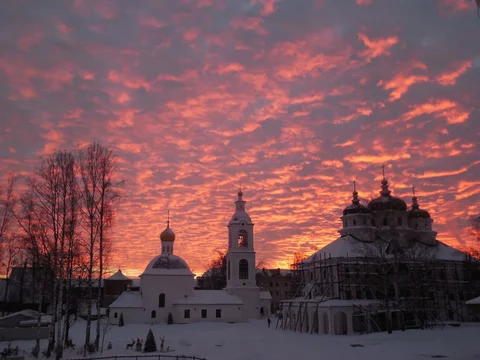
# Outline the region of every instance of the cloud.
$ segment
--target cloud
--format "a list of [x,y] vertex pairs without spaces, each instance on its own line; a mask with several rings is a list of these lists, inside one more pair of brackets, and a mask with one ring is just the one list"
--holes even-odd
[[122,267],[130,276],[139,274],[160,247],[158,236],[165,226],[167,208],[171,210],[171,224],[177,235],[176,253],[185,258],[195,273],[203,272],[215,249],[225,249],[228,234],[225,226],[231,217],[238,188],[242,184],[248,210],[255,223],[255,245],[258,258],[265,258],[269,267],[288,266],[295,251],[311,252],[337,238],[342,209],[351,203],[352,182],[355,178],[362,200],[376,197],[380,188],[381,165],[387,165],[387,174],[394,194],[408,200],[412,183],[416,185],[422,207],[431,212],[439,239],[454,245],[464,245],[461,235],[469,214],[479,213],[478,163],[480,124],[478,120],[480,73],[478,69],[478,22],[474,21],[473,1],[441,1],[421,7],[417,0],[343,2],[328,0],[303,1],[251,0],[107,1],[92,5],[87,1],[45,3],[23,0],[21,6],[14,1],[0,3],[0,170],[3,175],[13,171],[26,176],[34,171],[39,156],[54,150],[82,146],[96,140],[113,147],[118,157],[118,177],[125,180],[124,194],[115,221],[112,268]]

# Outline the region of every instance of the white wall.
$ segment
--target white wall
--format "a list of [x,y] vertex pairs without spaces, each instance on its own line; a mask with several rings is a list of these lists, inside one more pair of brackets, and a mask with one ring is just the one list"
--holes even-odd
[[[141,275],[141,288],[144,308],[148,323],[166,323],[168,319],[168,313],[171,312],[173,316],[173,303],[185,297],[185,295],[192,296],[194,287],[195,285],[193,275],[185,275],[177,276],[171,275],[167,276]],[[159,294],[165,293],[165,308],[159,308]],[[152,310],[156,310],[156,318],[152,320],[151,315]]]
[[[109,316],[112,324],[117,325],[119,321],[121,312],[123,313],[124,325],[131,324],[146,323],[147,321],[145,314],[146,312],[141,308],[110,308],[110,312]],[[117,313],[117,318],[115,318],[115,313]]]
[[241,299],[244,304],[243,311],[243,315],[242,315],[245,320],[250,319],[256,319],[260,318],[260,308],[259,291],[260,291],[258,287],[236,287],[234,288],[227,289],[228,292],[237,296]]
[[[183,323],[206,322],[242,322],[242,309],[243,305],[188,305],[181,304],[175,305],[174,310],[173,319],[174,323]],[[190,309],[190,318],[185,320],[184,316],[184,309]],[[221,308],[221,318],[216,318],[216,310]],[[202,310],[207,309],[207,317],[202,319]]]

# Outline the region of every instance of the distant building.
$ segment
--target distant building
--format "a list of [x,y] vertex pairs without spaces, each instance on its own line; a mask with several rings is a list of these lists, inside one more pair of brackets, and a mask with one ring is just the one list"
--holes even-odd
[[[269,293],[261,290],[256,284],[255,271],[255,253],[254,249],[253,224],[248,214],[245,210],[245,202],[242,197],[243,193],[239,190],[235,212],[228,225],[228,252],[226,256],[226,266],[227,277],[225,290],[196,290],[194,276],[185,260],[174,254],[175,235],[168,221],[166,229],[160,234],[161,246],[161,253],[150,261],[145,270],[140,276],[140,291],[133,291],[128,288],[109,306],[109,315],[113,322],[117,323],[122,315],[125,323],[164,323],[170,320],[176,323],[188,323],[202,321],[238,322],[269,315],[271,298]],[[122,281],[128,281],[119,275]]]
[[436,233],[432,228],[433,220],[428,212],[420,208],[414,191],[410,211],[402,199],[392,196],[387,181],[384,176],[380,196],[372,200],[365,206],[361,204],[355,186],[352,203],[343,210],[342,225],[339,238],[298,264],[294,276],[294,298],[282,302],[282,314],[278,322],[278,327],[295,331],[325,334],[348,334],[411,328],[421,328],[438,325],[451,321],[457,322],[478,320],[478,316],[464,302],[480,295],[480,269],[478,260],[437,240]]
[[291,298],[292,278],[292,271],[287,269],[257,269],[256,279],[257,277],[257,285],[264,290],[270,292],[272,299],[270,312],[273,314],[280,310],[280,302]]

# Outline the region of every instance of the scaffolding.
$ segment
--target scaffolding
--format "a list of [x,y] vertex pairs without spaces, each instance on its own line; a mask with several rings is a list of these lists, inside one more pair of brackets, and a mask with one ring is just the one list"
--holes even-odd
[[[324,253],[315,255],[307,262],[294,264],[291,289],[291,299],[282,303],[283,310],[277,321],[277,328],[308,333],[319,332],[319,320],[318,316],[319,306],[329,300],[351,300],[353,312],[353,332],[358,333],[367,333],[385,331],[388,323],[396,330],[402,329],[442,327],[449,323],[477,320],[465,305],[465,301],[480,295],[480,262],[467,255],[464,261],[454,261],[430,259],[415,260],[405,259],[396,263],[394,276],[367,257],[332,257]],[[395,277],[395,285],[389,282],[388,287],[383,288],[386,276]],[[392,263],[384,265],[392,268]]]

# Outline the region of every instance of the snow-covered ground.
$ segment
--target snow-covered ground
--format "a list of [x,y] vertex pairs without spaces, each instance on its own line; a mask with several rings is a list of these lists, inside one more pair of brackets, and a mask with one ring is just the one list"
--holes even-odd
[[[160,346],[160,336],[165,336],[165,346],[175,350],[171,355],[193,355],[211,360],[301,360],[305,359],[368,360],[374,359],[403,360],[443,357],[450,359],[480,359],[480,324],[463,324],[458,328],[448,327],[432,330],[410,330],[406,332],[396,332],[391,335],[384,333],[366,335],[344,336],[317,335],[303,334],[280,330],[276,330],[272,321],[272,328],[268,328],[266,321],[253,321],[249,323],[238,324],[216,323],[200,323],[185,325],[126,325],[122,327],[115,326],[110,329],[105,338],[105,349],[110,340],[114,349],[104,351],[103,356],[120,355],[138,355],[139,353],[126,349],[126,344],[137,338],[145,339],[148,331],[151,327],[157,342],[157,347]],[[85,321],[78,321],[72,329],[73,342],[79,347],[83,342]],[[29,350],[33,347],[34,341],[23,341],[10,344],[14,347],[18,344],[22,350]],[[74,350],[66,350],[65,359],[81,357]],[[8,344],[0,342],[0,350]],[[364,347],[352,347],[351,344],[360,344]],[[45,340],[41,346],[45,346]]]

